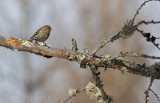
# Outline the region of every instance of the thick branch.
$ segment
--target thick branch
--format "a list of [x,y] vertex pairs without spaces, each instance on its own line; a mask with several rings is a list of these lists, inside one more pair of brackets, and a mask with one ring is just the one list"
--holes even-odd
[[120,60],[119,58],[115,58],[109,59],[107,57],[103,56],[99,57],[100,56],[91,55],[93,54],[79,52],[68,49],[64,49],[54,48],[37,44],[38,43],[33,43],[26,40],[24,40],[13,38],[8,38],[1,36],[0,37],[0,46],[2,46],[13,50],[16,49],[20,51],[23,51],[33,53],[46,57],[56,57],[69,60],[71,61],[75,61],[82,65],[81,67],[85,68],[87,66],[91,67],[92,66],[108,68],[112,68],[127,72],[137,74],[143,76],[149,77],[153,77],[155,79],[159,79],[160,77],[160,63],[154,64],[150,66],[146,67],[148,66],[132,63],[131,62],[124,60]]

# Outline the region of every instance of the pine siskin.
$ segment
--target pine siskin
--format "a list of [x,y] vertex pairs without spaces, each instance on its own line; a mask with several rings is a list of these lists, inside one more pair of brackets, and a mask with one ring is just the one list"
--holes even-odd
[[30,39],[29,41],[33,42],[31,41],[35,40],[37,43],[37,41],[40,42],[44,42],[46,46],[46,43],[43,41],[46,41],[48,38],[52,29],[49,25],[46,25],[37,30],[34,34]]

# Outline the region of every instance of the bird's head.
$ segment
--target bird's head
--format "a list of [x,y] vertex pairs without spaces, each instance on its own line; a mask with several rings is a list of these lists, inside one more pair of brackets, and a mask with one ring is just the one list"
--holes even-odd
[[49,30],[54,30],[50,27],[52,26],[46,25],[42,27]]

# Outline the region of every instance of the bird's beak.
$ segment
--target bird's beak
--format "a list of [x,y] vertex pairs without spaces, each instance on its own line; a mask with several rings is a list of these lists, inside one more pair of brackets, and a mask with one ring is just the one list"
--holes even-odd
[[52,27],[51,30],[53,30]]

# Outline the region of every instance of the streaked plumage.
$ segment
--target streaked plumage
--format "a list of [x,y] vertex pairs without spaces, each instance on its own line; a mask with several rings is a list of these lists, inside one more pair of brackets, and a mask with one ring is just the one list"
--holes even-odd
[[34,40],[39,42],[43,42],[47,40],[49,36],[52,29],[49,25],[46,25],[37,30],[34,34],[30,39],[29,41],[33,41]]

